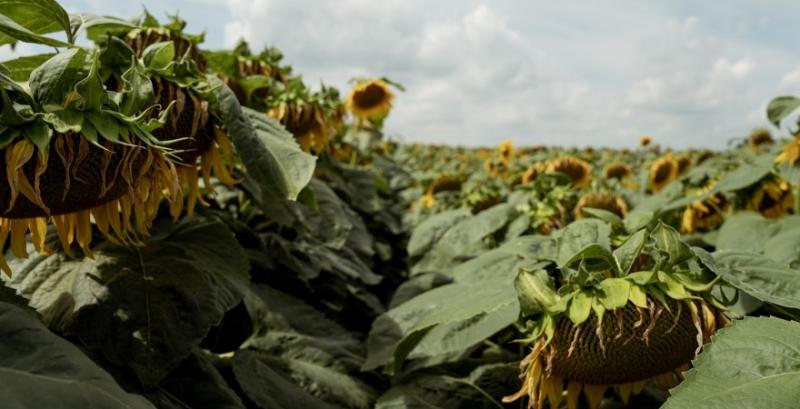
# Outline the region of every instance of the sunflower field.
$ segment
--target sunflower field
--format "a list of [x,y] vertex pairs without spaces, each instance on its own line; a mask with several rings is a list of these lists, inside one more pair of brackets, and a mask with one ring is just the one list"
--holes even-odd
[[184,32],[185,22],[176,17],[161,22],[146,12],[133,20],[68,12],[53,0],[0,1],[0,44],[31,43],[45,52],[0,63],[0,398],[2,408],[500,409],[505,408],[800,408],[800,98],[784,95],[771,101],[764,115],[781,133],[759,128],[724,151],[664,149],[646,135],[631,149],[574,149],[504,144],[483,148],[397,143],[384,135],[384,122],[405,89],[388,78],[355,78],[347,94],[329,86],[311,89],[273,47],[254,52],[244,40],[231,50],[204,50],[203,36]]

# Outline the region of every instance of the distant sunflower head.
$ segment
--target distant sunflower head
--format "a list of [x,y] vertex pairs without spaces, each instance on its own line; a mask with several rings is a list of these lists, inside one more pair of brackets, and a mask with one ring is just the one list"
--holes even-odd
[[433,180],[429,186],[427,192],[434,194],[445,191],[460,191],[462,188],[463,180],[460,176],[456,175],[442,175]]
[[537,177],[545,171],[545,166],[541,163],[537,163],[528,167],[522,175],[521,178],[521,184],[525,185],[533,183]]
[[760,184],[747,202],[746,209],[758,212],[768,218],[778,218],[786,214],[790,213],[793,208],[795,199],[789,182],[779,178],[766,180]]
[[748,138],[748,142],[751,147],[758,148],[767,145],[772,144],[774,141],[771,134],[769,130],[765,128],[757,128],[750,134]]
[[639,142],[641,147],[645,147],[650,146],[653,140],[651,136],[646,135],[641,137],[640,138]]
[[355,117],[364,120],[376,120],[385,117],[389,112],[391,108],[394,95],[385,81],[381,79],[370,79],[357,83],[351,90],[346,101],[346,107]]
[[[691,233],[702,230],[707,230],[712,229],[718,226],[723,222],[725,213],[730,206],[730,203],[722,193],[717,192],[701,200],[694,201],[687,206],[682,215],[681,224],[681,231],[684,233]],[[709,192],[710,186],[702,191]]]
[[550,174],[558,172],[567,175],[570,179],[573,186],[579,188],[588,186],[591,181],[591,173],[592,169],[588,162],[570,156],[566,156],[550,161],[547,167],[547,173]]
[[575,207],[573,212],[576,219],[580,219],[584,216],[582,211],[586,208],[596,208],[606,210],[617,215],[621,218],[625,218],[628,212],[628,206],[624,199],[607,192],[594,191],[596,192],[588,192],[581,197]]
[[686,173],[692,165],[692,160],[690,156],[688,155],[682,155],[677,158],[678,170],[678,175],[682,175]]
[[793,165],[800,160],[800,138],[795,137],[789,142],[785,145],[781,153],[774,159],[777,164],[784,164]]
[[679,169],[679,164],[671,155],[667,155],[658,159],[650,166],[649,173],[649,187],[652,192],[657,192],[678,177]]
[[613,179],[620,180],[620,181],[632,176],[633,172],[631,166],[625,163],[621,162],[613,162],[606,165],[603,172],[604,178],[608,180]]
[[506,140],[501,142],[498,148],[499,153],[501,161],[507,165],[510,161],[514,153],[513,144],[511,140]]
[[304,150],[315,153],[320,153],[329,150],[329,142],[328,131],[324,115],[322,109],[313,103],[300,101],[294,101],[283,103],[268,110],[267,114],[281,123],[295,138]]

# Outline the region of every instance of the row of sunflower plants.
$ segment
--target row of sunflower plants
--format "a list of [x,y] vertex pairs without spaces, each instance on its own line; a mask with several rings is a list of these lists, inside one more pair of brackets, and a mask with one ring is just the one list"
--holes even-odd
[[[651,137],[642,137],[638,149],[575,149],[539,147],[515,149],[509,141],[494,149],[415,145],[399,146],[393,157],[407,167],[414,180],[399,196],[410,208],[405,220],[412,230],[407,249],[410,277],[395,293],[388,312],[375,319],[367,343],[366,370],[381,369],[393,379],[392,387],[378,399],[376,408],[504,408],[522,404],[530,408],[633,407],[702,408],[743,407],[780,408],[796,406],[800,378],[797,374],[800,294],[798,263],[798,139],[775,140],[767,129],[757,129],[724,151],[673,151],[654,145]],[[798,98],[781,96],[768,105],[767,118],[784,132],[796,136]]]
[[203,35],[186,34],[184,21],[173,17],[163,24],[147,12],[131,20],[67,12],[53,0],[6,3],[0,12],[0,44],[24,42],[50,46],[54,52],[0,62],[0,148],[3,152],[0,224],[4,278],[0,299],[4,407],[70,408],[89,405],[100,408],[370,408],[387,381],[380,373],[360,371],[365,359],[364,338],[373,319],[385,311],[388,298],[404,275],[405,233],[398,193],[413,180],[389,155],[393,146],[383,142],[382,127],[398,85],[386,79],[358,79],[345,102],[331,86],[312,92],[271,47],[255,55],[244,42],[231,51],[202,50]]

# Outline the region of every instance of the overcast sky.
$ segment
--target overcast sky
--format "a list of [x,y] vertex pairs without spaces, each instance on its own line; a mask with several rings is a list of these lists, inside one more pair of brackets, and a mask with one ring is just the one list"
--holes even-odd
[[67,10],[124,16],[136,15],[142,4],[158,17],[178,11],[189,23],[189,31],[206,31],[206,48],[231,47],[242,36],[256,49],[273,44],[284,51],[286,61],[311,84],[328,83],[346,92],[351,76],[387,76],[408,88],[406,93],[398,93],[395,107],[386,126],[387,132],[404,140],[454,144],[489,145],[510,138],[517,144],[635,146],[640,135],[649,134],[660,144],[675,147],[724,147],[730,138],[746,136],[753,127],[765,125],[765,104],[777,94],[800,94],[800,54],[798,50],[800,1],[665,1],[661,3],[623,0],[601,1],[344,0],[330,1],[292,0],[142,0],[136,1],[62,0]]

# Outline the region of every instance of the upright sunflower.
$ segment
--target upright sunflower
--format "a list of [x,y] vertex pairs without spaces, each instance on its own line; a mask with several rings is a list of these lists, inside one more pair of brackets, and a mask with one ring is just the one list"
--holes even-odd
[[573,186],[579,188],[588,186],[591,180],[591,165],[584,161],[570,156],[566,156],[548,162],[547,173],[550,174],[558,172],[567,175],[570,179]]
[[670,154],[657,159],[650,167],[649,174],[649,187],[652,192],[657,192],[678,177],[679,171],[679,164]]
[[394,95],[386,82],[382,79],[369,79],[358,82],[351,90],[346,101],[346,107],[355,117],[362,121],[369,120],[378,120],[384,118],[389,112],[391,108]]
[[641,137],[639,142],[641,147],[645,147],[650,146],[653,140],[651,136],[646,135]]
[[637,185],[634,179],[633,171],[630,165],[622,162],[613,162],[606,165],[603,171],[604,180],[618,180],[622,185],[627,187],[630,189],[636,189]]
[[498,148],[499,156],[500,154],[500,160],[507,166],[509,165],[514,153],[513,144],[511,140],[506,140],[501,142]]

